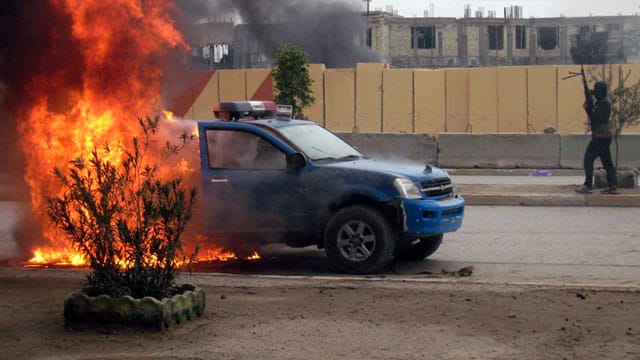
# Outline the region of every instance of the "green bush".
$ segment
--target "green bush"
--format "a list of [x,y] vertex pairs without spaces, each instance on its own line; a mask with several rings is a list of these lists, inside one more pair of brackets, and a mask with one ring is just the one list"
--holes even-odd
[[[165,182],[157,177],[157,166],[148,164],[144,156],[151,150],[152,138],[159,130],[159,117],[138,119],[142,129],[141,138],[133,137],[130,149],[120,147],[113,149],[106,144],[102,150],[94,149],[89,157],[72,160],[65,172],[57,167],[54,171],[62,186],[62,195],[48,198],[48,215],[57,227],[63,231],[77,249],[83,253],[91,269],[84,291],[91,296],[105,294],[113,296],[130,295],[136,298],[151,296],[159,299],[175,292],[175,276],[180,267],[194,260],[197,252],[187,255],[183,252],[181,236],[193,214],[197,193],[196,188],[185,186],[180,177]],[[179,152],[182,147],[167,143],[166,154]],[[193,140],[193,136],[182,134],[183,144]]]
[[272,72],[275,83],[275,91],[276,89],[275,101],[279,104],[292,105],[292,117],[301,119],[306,118],[302,110],[315,102],[311,88],[313,81],[310,76],[307,56],[301,46],[281,43],[274,56],[275,62],[275,66]]

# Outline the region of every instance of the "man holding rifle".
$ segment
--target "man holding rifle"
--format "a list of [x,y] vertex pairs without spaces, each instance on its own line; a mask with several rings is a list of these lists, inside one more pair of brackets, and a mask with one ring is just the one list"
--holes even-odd
[[585,194],[592,193],[593,181],[594,161],[599,156],[606,172],[608,187],[600,193],[607,194],[618,194],[616,172],[615,168],[612,161],[610,146],[612,139],[611,127],[609,121],[611,113],[611,105],[607,98],[607,84],[604,82],[595,82],[592,93],[596,98],[595,105],[590,95],[586,93],[586,100],[583,106],[588,116],[592,137],[586,149],[584,156],[584,162],[585,182],[576,192]]

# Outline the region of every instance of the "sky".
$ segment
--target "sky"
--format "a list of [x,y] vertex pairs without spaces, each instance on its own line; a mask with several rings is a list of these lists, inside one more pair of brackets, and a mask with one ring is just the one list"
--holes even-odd
[[[370,10],[386,10],[387,5],[391,5],[403,17],[424,17],[424,10],[429,10],[433,3],[434,17],[463,17],[465,5],[469,4],[473,14],[482,6],[486,17],[489,10],[496,10],[496,17],[504,17],[504,7],[517,6],[522,6],[524,19],[532,17],[538,18],[563,16],[568,17],[594,16],[633,15],[640,12],[640,0],[519,0],[506,1],[500,0],[479,0],[475,1],[469,0],[371,0]],[[363,8],[366,9],[366,4],[363,0]]]

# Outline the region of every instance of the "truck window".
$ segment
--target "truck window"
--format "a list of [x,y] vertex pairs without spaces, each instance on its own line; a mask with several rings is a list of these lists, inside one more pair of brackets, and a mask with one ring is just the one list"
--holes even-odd
[[254,168],[259,169],[284,170],[286,169],[286,158],[284,153],[279,149],[265,139],[260,138],[257,142],[256,151],[256,155],[253,162]]
[[268,141],[256,135],[247,132],[235,130],[206,130],[205,134],[207,142],[207,150],[210,168],[241,169],[286,169],[286,161],[285,154]]

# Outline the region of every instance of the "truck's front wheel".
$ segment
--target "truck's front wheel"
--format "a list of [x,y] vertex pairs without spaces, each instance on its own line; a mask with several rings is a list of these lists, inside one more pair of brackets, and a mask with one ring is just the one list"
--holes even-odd
[[378,211],[372,208],[364,206],[350,206],[342,209],[332,216],[326,227],[324,237],[326,254],[330,263],[339,271],[358,274],[367,274],[377,270],[389,262],[394,252],[397,236],[388,220]]

